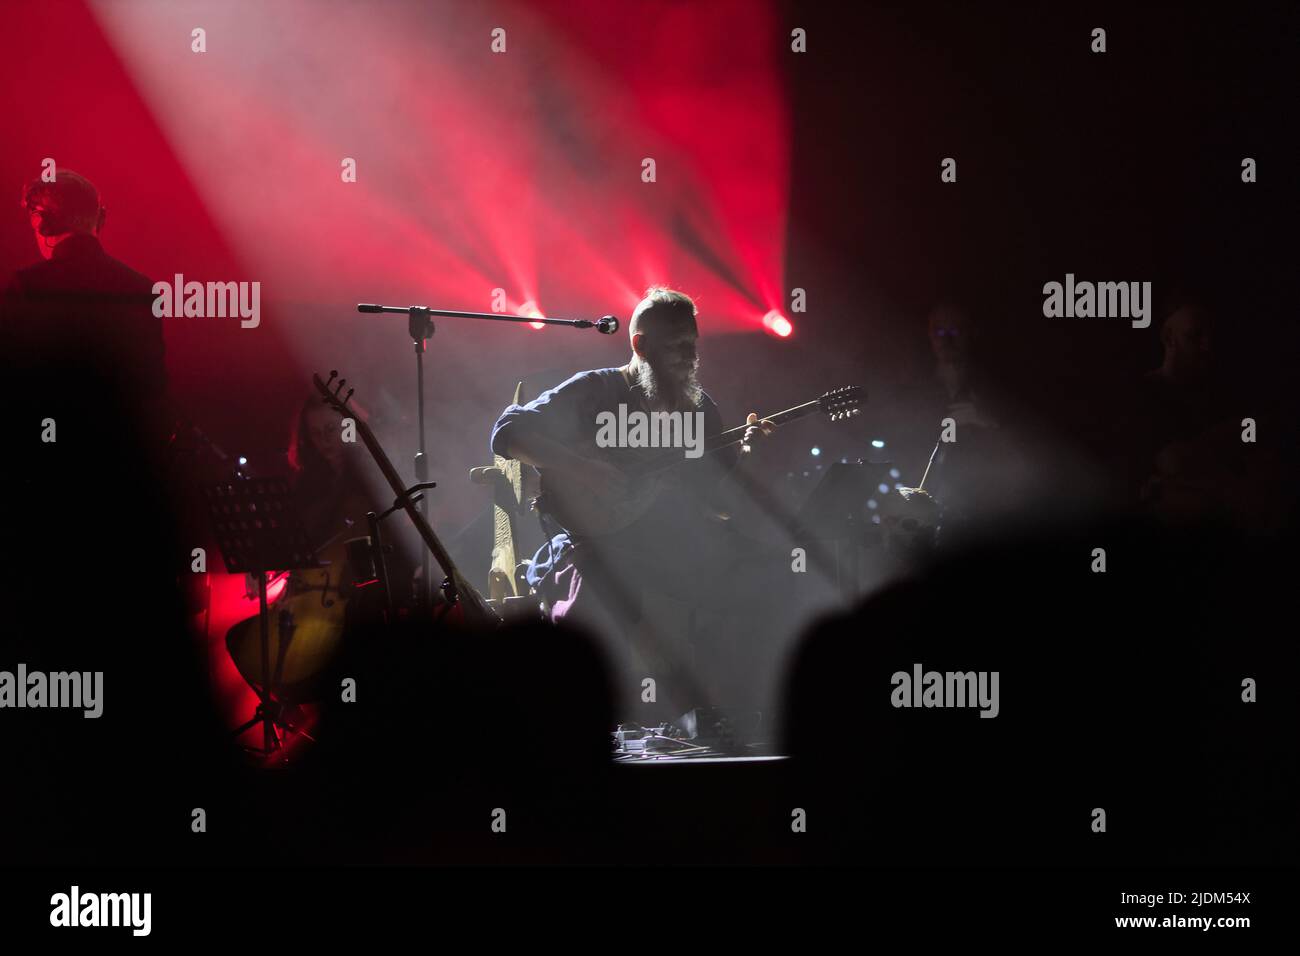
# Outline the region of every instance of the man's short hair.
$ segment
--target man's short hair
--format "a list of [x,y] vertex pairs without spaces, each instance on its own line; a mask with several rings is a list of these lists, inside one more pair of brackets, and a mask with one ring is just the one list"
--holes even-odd
[[694,324],[698,311],[695,303],[692,298],[684,293],[661,286],[653,286],[646,290],[645,296],[634,310],[629,325],[629,334],[635,334],[643,330],[642,326],[648,312],[653,314],[656,322],[661,318],[674,323],[688,321]]
[[40,230],[43,235],[59,235],[81,228],[93,230],[97,225],[101,207],[99,191],[92,183],[76,172],[65,168],[57,171],[55,182],[45,182],[39,177],[28,182],[23,189],[22,204],[29,214],[38,209],[42,210],[42,224]]

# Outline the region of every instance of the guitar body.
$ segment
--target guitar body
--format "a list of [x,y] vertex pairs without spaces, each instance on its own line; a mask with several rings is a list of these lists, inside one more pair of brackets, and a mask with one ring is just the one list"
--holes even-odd
[[665,473],[638,475],[633,462],[620,461],[621,456],[609,452],[630,451],[618,449],[599,449],[593,444],[578,451],[586,457],[603,459],[618,467],[622,465],[629,476],[629,492],[622,495],[570,481],[543,471],[541,477],[539,506],[572,535],[584,537],[599,537],[614,534],[632,525],[649,511],[671,483],[671,478]]
[[[347,587],[341,577],[346,566],[346,543],[339,539],[317,555],[321,560],[329,562],[328,567],[291,572],[284,591],[268,608],[268,644],[277,697],[290,702],[303,703],[318,699],[319,682],[337,656],[344,639]],[[256,615],[234,625],[226,634],[227,649],[239,673],[252,687],[266,687],[262,672],[260,619]],[[279,623],[281,612],[291,613],[293,626],[282,649]]]
[[[319,699],[319,682],[340,650],[345,635],[342,618],[319,613],[319,597],[309,594],[284,597],[269,607],[268,636],[272,674],[279,663],[280,674],[275,683],[277,698],[294,703],[303,703]],[[259,618],[254,616],[233,626],[227,633],[226,642],[231,658],[242,677],[254,688],[266,687],[261,670],[261,650]],[[294,627],[285,646],[282,660],[278,616],[282,610],[293,614]]]
[[[594,442],[581,444],[575,450],[585,457],[606,461],[622,470],[628,477],[628,492],[620,494],[542,471],[539,507],[572,534],[583,537],[607,536],[625,529],[647,514],[661,496],[684,485],[683,472],[704,459],[687,459],[680,449],[641,449],[599,448]],[[769,416],[764,419],[778,425],[820,412],[833,422],[857,416],[863,395],[862,387],[848,386],[827,392],[821,398]],[[748,426],[741,425],[705,441],[705,453],[710,454],[741,442]],[[708,510],[702,501],[697,504],[703,518]]]

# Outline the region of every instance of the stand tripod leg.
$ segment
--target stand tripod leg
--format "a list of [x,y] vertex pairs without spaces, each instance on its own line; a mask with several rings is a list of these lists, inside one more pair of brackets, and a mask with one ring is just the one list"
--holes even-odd
[[261,703],[258,709],[261,714],[263,722],[263,745],[266,752],[270,753],[279,748],[279,741],[275,729],[270,704],[272,697],[269,637],[269,617],[267,597],[266,571],[258,570],[259,618],[261,645],[262,681],[264,686],[259,693]]
[[[424,336],[415,336],[415,332],[424,332],[423,328],[417,329],[414,316],[411,322],[417,368],[417,420],[419,449],[414,460],[417,481],[422,483],[428,481],[425,436],[424,366],[423,359],[426,346]],[[422,548],[422,594],[425,614],[432,610],[432,592],[430,550],[425,544]],[[427,524],[429,519],[429,504],[427,494],[421,502],[420,509]],[[432,323],[429,323],[429,331],[432,332]]]
[[372,562],[382,590],[387,621],[392,622],[395,618],[395,611],[384,550],[384,544],[380,533],[379,516],[372,511],[366,514],[371,542]]
[[232,732],[232,736],[238,737],[255,725],[262,721],[262,708],[259,706],[251,718]]

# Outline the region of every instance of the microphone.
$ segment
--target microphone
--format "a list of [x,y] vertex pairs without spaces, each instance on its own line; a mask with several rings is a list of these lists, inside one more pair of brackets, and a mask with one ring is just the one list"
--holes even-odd
[[597,320],[596,327],[600,333],[607,334],[613,334],[617,332],[619,328],[619,320],[610,314]]
[[362,303],[357,305],[357,311],[361,313],[379,313],[383,311],[383,307],[375,304]]

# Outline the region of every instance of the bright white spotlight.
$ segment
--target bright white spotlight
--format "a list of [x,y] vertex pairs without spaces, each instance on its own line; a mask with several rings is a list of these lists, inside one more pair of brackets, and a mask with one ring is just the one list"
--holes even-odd
[[[533,300],[529,300],[521,305],[517,310],[517,314],[522,317],[545,318],[545,315],[541,311]],[[540,330],[545,328],[545,323],[539,322],[529,322],[529,326],[534,329]]]
[[878,449],[885,447],[885,441],[878,439],[874,439],[871,443],[873,447]]
[[812,447],[810,452],[813,457],[820,456],[822,450],[817,446]]
[[768,312],[762,319],[762,323],[765,329],[777,336],[783,338],[789,337],[793,331],[793,324],[778,311],[774,309]]

